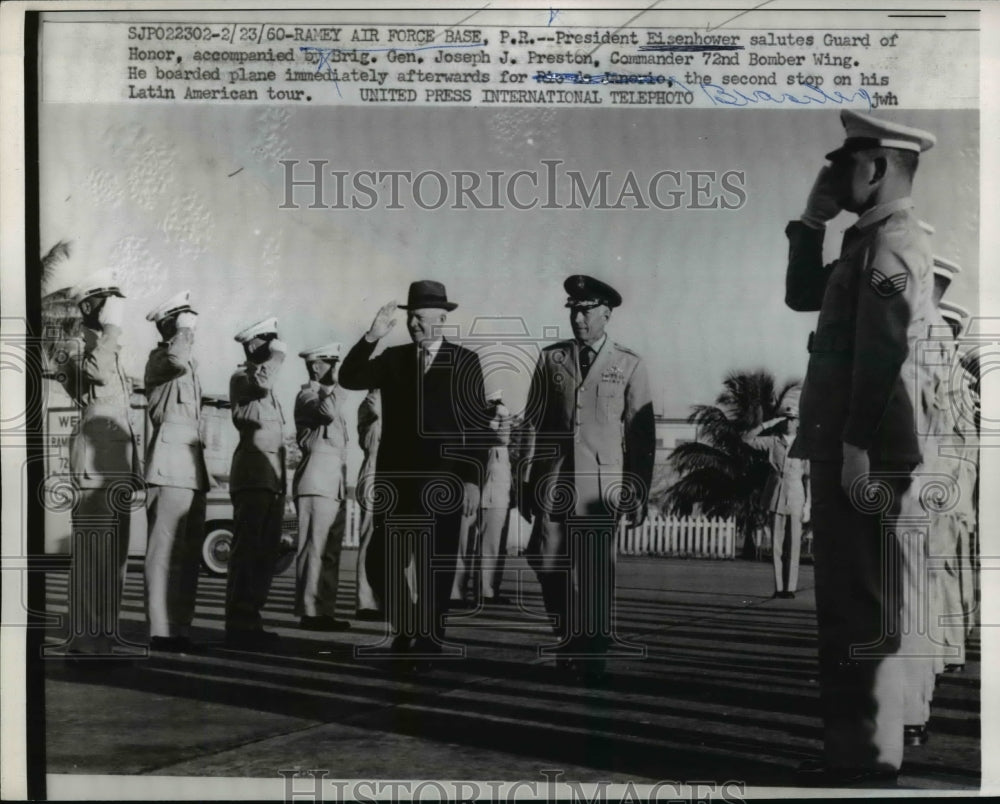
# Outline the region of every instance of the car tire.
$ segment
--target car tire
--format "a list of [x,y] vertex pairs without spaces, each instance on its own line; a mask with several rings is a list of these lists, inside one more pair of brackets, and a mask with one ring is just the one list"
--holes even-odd
[[209,574],[218,577],[223,577],[227,575],[229,558],[234,538],[233,531],[233,523],[229,521],[212,521],[205,524],[205,537],[201,548],[202,565]]

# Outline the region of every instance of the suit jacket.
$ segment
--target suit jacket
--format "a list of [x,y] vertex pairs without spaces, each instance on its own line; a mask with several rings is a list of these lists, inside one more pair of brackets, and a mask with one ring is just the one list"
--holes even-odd
[[230,475],[230,493],[254,489],[282,493],[286,491],[285,450],[283,438],[284,416],[280,405],[271,387],[271,379],[265,367],[247,363],[233,374],[230,381],[230,398],[233,422],[239,433],[239,441],[234,453]]
[[[461,494],[460,483],[482,483],[483,445],[488,421],[482,370],[477,354],[445,339],[426,373],[421,370],[417,344],[390,347],[376,357],[371,357],[377,345],[362,338],[347,354],[340,367],[339,382],[349,390],[379,389],[381,393],[381,436],[376,463],[377,477],[392,483],[399,495],[395,513],[429,514],[436,508],[422,497],[423,487],[432,479],[446,477],[456,484],[452,491]],[[452,500],[450,492],[441,499]],[[462,510],[459,496],[457,510]]]
[[296,398],[294,410],[297,443],[302,452],[302,457],[293,477],[293,496],[314,495],[343,500],[345,488],[345,456],[348,439],[347,426],[341,409],[347,393],[338,386],[324,386],[317,382],[313,381],[303,385]]
[[577,342],[569,339],[543,349],[533,375],[525,417],[527,428],[526,454],[528,459],[525,493],[529,494],[533,509],[557,518],[570,514],[581,516],[618,516],[622,492],[628,492],[646,505],[655,456],[655,422],[645,364],[636,353],[607,339],[584,380],[580,371]]
[[846,231],[839,260],[824,268],[822,261],[824,232],[793,221],[785,228],[790,243],[786,283],[786,304],[796,311],[820,311],[816,330],[810,340],[808,367],[800,402],[800,428],[792,451],[793,457],[840,461],[843,441],[867,450],[872,461],[919,463],[921,456],[915,415],[917,380],[915,344],[925,336],[933,315],[933,263],[927,235],[920,228],[906,198],[883,206],[884,215],[863,226],[857,224]]
[[153,432],[147,448],[145,477],[148,484],[208,491],[209,486],[208,475],[200,429],[201,389],[189,342],[175,337],[169,342],[159,344],[150,354],[146,365],[144,379],[148,404],[148,414],[153,426]]
[[100,332],[84,326],[82,338],[65,342],[62,347],[68,357],[61,368],[61,381],[66,391],[81,409],[78,425],[70,440],[70,470],[75,484],[80,488],[100,488],[140,472],[137,442],[129,415],[131,392],[131,384],[119,360],[120,328],[106,325]]

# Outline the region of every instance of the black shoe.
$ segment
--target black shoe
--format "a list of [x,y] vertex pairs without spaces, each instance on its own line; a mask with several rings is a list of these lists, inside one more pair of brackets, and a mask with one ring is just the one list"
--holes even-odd
[[329,632],[344,631],[349,630],[351,626],[349,621],[343,620],[338,620],[333,617],[325,615],[318,616],[302,616],[300,619],[300,628],[312,631]]
[[275,648],[281,639],[277,633],[265,631],[261,629],[227,629],[225,637],[225,647],[242,650],[254,650]]
[[152,652],[175,653],[187,653],[192,651],[192,644],[189,638],[185,636],[176,636],[170,637],[154,636],[150,638],[149,648]]
[[461,599],[450,599],[448,606],[449,610],[470,610],[475,609],[479,606],[475,600],[467,598]]
[[965,669],[965,663],[953,663],[951,664],[946,664],[944,668],[944,673],[964,673]]
[[903,738],[904,746],[911,747],[918,747],[926,744],[929,740],[929,731],[925,725],[905,725],[903,732]]
[[373,622],[378,621],[384,621],[384,616],[378,609],[358,609],[355,615],[355,619],[362,621],[369,621]]
[[485,598],[485,603],[489,605],[510,605],[511,601],[508,597],[501,595],[496,595],[489,597]]
[[403,655],[409,653],[413,644],[413,639],[409,636],[400,634],[394,637],[392,641],[389,649],[391,653]]
[[795,774],[796,785],[806,787],[827,787],[832,788],[851,787],[864,788],[868,787],[881,788],[889,788],[896,787],[898,776],[898,770],[889,768],[832,768],[821,760],[808,760],[798,767]]
[[776,592],[774,596],[781,599],[795,599],[795,592],[791,591],[780,591]]

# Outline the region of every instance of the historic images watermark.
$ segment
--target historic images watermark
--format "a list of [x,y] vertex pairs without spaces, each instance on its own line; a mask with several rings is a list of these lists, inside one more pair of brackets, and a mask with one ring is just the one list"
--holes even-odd
[[369,210],[376,208],[391,210],[416,209],[431,211],[444,208],[454,210],[705,210],[738,210],[747,202],[746,173],[742,170],[661,170],[644,176],[630,170],[620,174],[610,170],[585,171],[564,168],[564,159],[540,159],[536,168],[516,170],[341,170],[326,159],[281,159],[284,192],[279,209]]
[[734,804],[745,802],[746,783],[737,779],[722,782],[661,780],[654,783],[614,783],[603,781],[583,783],[565,780],[565,772],[558,769],[543,769],[538,772],[542,779],[526,779],[517,781],[415,780],[342,780],[326,778],[331,775],[328,769],[284,769],[276,771],[284,780],[284,802],[300,802],[385,801],[509,801],[531,799],[557,800],[606,804],[631,801],[708,803],[718,801]]

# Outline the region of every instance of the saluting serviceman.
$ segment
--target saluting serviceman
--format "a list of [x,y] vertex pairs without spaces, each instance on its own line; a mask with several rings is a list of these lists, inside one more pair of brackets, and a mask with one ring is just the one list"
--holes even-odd
[[280,539],[286,489],[285,449],[283,439],[284,414],[273,389],[287,350],[285,344],[278,339],[277,319],[272,317],[256,323],[238,333],[235,338],[243,347],[247,359],[231,377],[229,394],[233,421],[239,433],[239,441],[234,453],[230,476],[230,492],[234,508],[234,542],[227,576],[226,641],[231,647],[253,649],[272,646],[279,636],[262,628],[261,611],[267,599]]
[[345,489],[345,463],[348,438],[347,427],[342,411],[347,393],[337,382],[337,371],[341,350],[339,342],[298,353],[305,361],[311,380],[300,389],[295,402],[294,414],[297,443],[303,455],[293,477],[293,491],[298,517],[298,546],[296,558],[296,610],[302,628],[320,631],[342,631],[350,628],[349,621],[336,619],[335,614],[345,519],[342,511]]
[[194,613],[209,480],[200,430],[201,389],[192,352],[197,315],[189,303],[189,291],[183,291],[164,302],[146,316],[154,323],[161,337],[160,344],[152,350],[146,363],[144,381],[153,433],[148,445],[146,466],[148,531],[145,564],[147,615],[150,631],[150,647],[155,650],[182,651],[190,648],[189,632]]
[[82,316],[82,337],[62,344],[66,357],[59,379],[80,410],[78,423],[70,439],[69,465],[76,496],[72,514],[71,566],[68,591],[70,632],[66,646],[67,654],[110,655],[115,647],[129,644],[118,635],[118,622],[130,534],[130,513],[126,493],[141,485],[137,441],[129,415],[132,386],[119,357],[125,296],[108,271],[95,274],[74,288],[73,294]]
[[370,568],[368,554],[374,535],[374,518],[373,503],[376,459],[381,438],[381,402],[380,393],[376,388],[368,392],[358,408],[357,431],[364,458],[359,471],[355,489],[355,498],[360,509],[359,544],[356,562],[356,619],[370,621],[383,619],[382,610],[382,598],[385,591],[380,584],[382,569]]
[[[852,111],[840,113],[847,137],[818,176],[801,219],[786,226],[790,247],[786,278],[786,304],[796,311],[820,311],[817,327],[810,339],[808,368],[800,403],[800,429],[790,455],[810,460],[821,694],[824,729],[824,758],[800,767],[800,782],[833,786],[895,782],[903,752],[903,678],[899,650],[900,550],[893,522],[921,455],[915,419],[916,362],[913,345],[926,335],[933,313],[933,268],[929,241],[912,210],[911,188],[920,155],[936,141],[929,133]],[[845,233],[838,261],[825,267],[822,259],[825,224],[844,209],[860,216]]]
[[611,340],[604,331],[614,309],[622,303],[621,294],[600,280],[577,274],[564,281],[574,338],[544,348],[534,371],[525,416],[528,437],[526,479],[518,503],[525,518],[535,521],[528,549],[529,562],[540,580],[546,611],[555,617],[555,631],[559,638],[557,666],[569,676],[598,680],[605,671],[605,657],[615,637],[612,617],[617,524],[622,517],[635,528],[644,522],[655,453],[655,423],[645,363],[635,352]]

